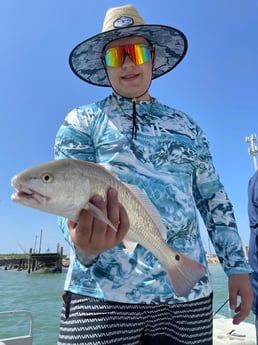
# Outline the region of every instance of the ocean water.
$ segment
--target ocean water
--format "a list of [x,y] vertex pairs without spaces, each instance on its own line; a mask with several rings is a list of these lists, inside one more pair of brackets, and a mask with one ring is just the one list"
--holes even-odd
[[[0,311],[6,311],[22,309],[28,310],[33,314],[34,322],[34,340],[33,345],[54,345],[57,343],[59,324],[59,320],[62,304],[62,295],[65,277],[65,273],[40,273],[36,272],[29,274],[25,271],[6,271],[2,269],[0,272],[0,284],[1,288],[0,299]],[[8,318],[2,317],[0,320],[0,338],[22,335],[28,334],[28,318],[20,317],[15,319],[12,317]],[[18,324],[14,328],[14,320],[18,319]]]
[[[59,320],[62,304],[62,294],[66,272],[60,273],[34,273],[28,274],[27,271],[6,271],[0,268],[0,284],[1,288],[0,299],[0,311],[7,311],[21,309],[29,310],[33,314],[34,320],[34,341],[33,345],[55,345],[57,341],[59,328]],[[210,265],[210,269],[212,274],[214,289],[214,313],[224,304],[227,299],[227,278],[219,265]],[[15,336],[28,333],[28,319],[20,316],[14,325],[14,317],[0,319],[0,338]],[[218,313],[227,316],[231,316],[227,304]],[[248,315],[247,322],[253,323],[253,315]]]

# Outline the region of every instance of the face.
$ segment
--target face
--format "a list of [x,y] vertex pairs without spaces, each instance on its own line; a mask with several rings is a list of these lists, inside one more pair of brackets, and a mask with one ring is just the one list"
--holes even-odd
[[[121,67],[113,67],[105,66],[106,72],[110,81],[111,85],[115,92],[122,96],[129,98],[136,98],[140,100],[149,100],[150,96],[149,95],[148,90],[150,86],[152,78],[152,71],[154,58],[142,64],[137,65],[131,60],[129,56],[126,56],[124,62]],[[106,49],[120,46],[140,43],[149,45],[149,42],[142,37],[128,37],[115,40],[109,43],[105,48]]]

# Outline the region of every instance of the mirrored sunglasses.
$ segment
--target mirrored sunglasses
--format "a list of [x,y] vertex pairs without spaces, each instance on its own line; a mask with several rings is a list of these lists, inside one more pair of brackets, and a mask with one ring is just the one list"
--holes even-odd
[[102,57],[105,62],[106,65],[110,67],[121,67],[123,64],[126,56],[129,56],[131,60],[132,60],[134,64],[139,65],[151,60],[153,49],[150,45],[142,44],[129,44],[131,45],[126,45],[114,47],[108,49],[103,51]]

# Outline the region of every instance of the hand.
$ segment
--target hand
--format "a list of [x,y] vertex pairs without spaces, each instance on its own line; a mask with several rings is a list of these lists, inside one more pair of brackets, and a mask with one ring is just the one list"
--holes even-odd
[[95,206],[105,213],[113,225],[117,228],[117,232],[106,224],[92,216],[87,210],[82,210],[80,214],[78,222],[68,221],[68,227],[70,231],[71,240],[72,240],[79,250],[88,254],[98,254],[111,248],[119,244],[124,238],[129,228],[129,221],[128,216],[123,206],[119,203],[116,189],[110,188],[107,194],[107,205],[101,196],[97,195],[90,200]]
[[[250,281],[248,274],[233,274],[229,276],[228,286],[229,288],[229,301],[230,309],[236,313],[233,317],[233,324],[238,324],[246,318],[249,314],[251,310],[253,300],[253,296],[252,289]],[[237,306],[237,296],[240,296],[241,300],[240,304]]]

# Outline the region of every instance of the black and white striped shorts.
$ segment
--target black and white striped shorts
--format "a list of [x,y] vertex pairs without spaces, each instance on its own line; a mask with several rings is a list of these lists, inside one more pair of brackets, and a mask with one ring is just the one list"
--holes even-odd
[[190,302],[177,304],[128,304],[106,301],[70,293],[66,293],[66,302],[63,306],[62,311],[58,345],[155,345],[212,345],[212,296]]

